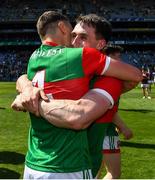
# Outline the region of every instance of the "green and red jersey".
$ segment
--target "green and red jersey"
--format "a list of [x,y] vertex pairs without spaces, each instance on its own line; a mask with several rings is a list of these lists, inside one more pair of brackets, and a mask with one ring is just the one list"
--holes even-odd
[[[89,89],[89,84],[90,80],[94,74],[99,75],[103,74],[109,66],[110,58],[100,53],[96,50],[91,48],[67,48],[60,46],[54,46],[54,44],[49,43],[45,45],[42,45],[34,52],[30,58],[28,66],[28,77],[33,83],[36,86],[43,88],[46,93],[49,97],[57,99],[71,99],[76,100],[83,96]],[[31,168],[36,170],[50,172],[73,172],[91,168],[91,162],[89,156],[89,150],[88,145],[87,134],[86,130],[75,131],[73,130],[58,128],[54,126],[44,119],[37,117],[30,113],[31,121],[31,127],[29,133],[29,143],[28,152],[26,158],[26,165]]]

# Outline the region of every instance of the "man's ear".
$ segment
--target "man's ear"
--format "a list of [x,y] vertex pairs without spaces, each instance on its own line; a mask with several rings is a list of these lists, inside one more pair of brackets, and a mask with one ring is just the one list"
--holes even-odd
[[99,50],[103,49],[106,45],[106,43],[105,39],[100,39],[102,40],[98,40],[98,43],[96,48]]
[[58,27],[60,31],[64,34],[66,34],[66,26],[64,22],[62,21],[61,20],[58,24]]

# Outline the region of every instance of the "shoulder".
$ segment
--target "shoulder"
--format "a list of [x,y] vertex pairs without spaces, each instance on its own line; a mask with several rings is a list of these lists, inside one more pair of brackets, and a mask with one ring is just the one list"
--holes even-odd
[[102,53],[98,50],[94,48],[85,47],[84,49],[83,47],[83,53],[87,53],[94,54],[102,55]]
[[64,48],[64,50],[65,50],[67,54],[74,55],[78,55],[83,53],[83,48]]

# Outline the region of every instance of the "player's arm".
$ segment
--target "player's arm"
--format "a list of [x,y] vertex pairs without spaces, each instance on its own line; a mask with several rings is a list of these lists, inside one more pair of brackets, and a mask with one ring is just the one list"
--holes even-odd
[[142,78],[142,74],[140,70],[137,68],[133,66],[118,60],[110,59],[110,63],[108,68],[107,69],[104,73],[104,74],[108,76],[117,77],[119,79],[125,80],[123,82],[123,90],[122,92],[124,93],[131,90],[136,87],[139,82],[140,82]]
[[54,125],[58,127],[69,128],[78,130],[87,128],[90,124],[98,118],[108,110],[111,105],[111,103],[107,97],[103,95],[92,90],[91,90],[80,99],[75,101],[73,100],[51,100],[50,102],[46,102],[42,100],[40,101],[39,106],[39,111],[42,117],[43,117],[47,120]]
[[127,139],[127,140],[132,138],[133,136],[133,132],[132,131],[125,123],[121,118],[118,113],[119,112],[116,112],[113,118],[113,123],[117,126],[118,130],[122,133],[125,139]]
[[85,70],[85,74],[87,74],[89,72],[89,68],[91,70],[93,70],[94,67],[94,70],[97,75],[104,75],[114,77],[122,80],[131,81],[140,82],[142,78],[142,74],[140,70],[137,68],[129,64],[111,58],[105,55],[94,49],[90,48],[84,48],[83,53],[83,66]]
[[129,81],[140,82],[142,79],[142,75],[141,71],[137,68],[133,66],[118,60],[110,59],[110,64],[105,73],[104,73],[105,75],[115,77],[119,79]]
[[86,128],[93,122],[102,115],[110,108],[113,106],[113,105],[118,99],[122,91],[122,82],[119,80],[114,78],[108,77],[98,77],[94,84],[93,89],[91,90],[80,99],[76,101],[66,100],[62,101],[56,100],[50,100],[57,104],[57,106],[54,104],[42,101],[41,101],[40,105],[41,109],[39,109],[41,115],[51,123],[57,126],[61,127],[77,129],[82,129]]
[[[54,100],[54,99],[47,102],[48,101],[40,100],[39,103],[39,114],[47,120],[52,124],[58,127],[76,129],[76,130],[83,129],[87,128],[91,123],[107,111],[107,110],[111,105],[111,101],[105,96],[93,90],[90,90],[89,92],[84,95],[81,99],[77,100]],[[17,111],[24,111],[25,109],[21,102],[22,102],[22,94],[21,94],[16,97],[16,98],[12,104],[12,108]],[[31,112],[28,107],[27,111]]]
[[121,93],[125,93],[135,88],[138,84],[138,82],[132,81],[124,81],[123,84],[123,92]]

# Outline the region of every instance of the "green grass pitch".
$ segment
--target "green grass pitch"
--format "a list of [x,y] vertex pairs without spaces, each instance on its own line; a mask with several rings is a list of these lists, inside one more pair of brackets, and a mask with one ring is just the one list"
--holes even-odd
[[[119,112],[121,116],[128,125],[128,126],[132,128],[134,133],[134,137],[129,141],[125,141],[122,136],[120,136],[122,143],[121,142],[122,162],[122,172],[121,179],[150,179],[155,178],[155,86],[152,86],[152,97],[154,97],[150,100],[146,99],[142,99],[142,93],[140,87],[138,87],[122,96],[120,101]],[[24,165],[24,158],[27,148],[27,139],[29,123],[29,117],[28,113],[15,112],[9,107],[12,101],[16,95],[15,87],[15,83],[5,83],[1,82],[0,85],[0,179],[17,179],[22,178],[23,171]]]

